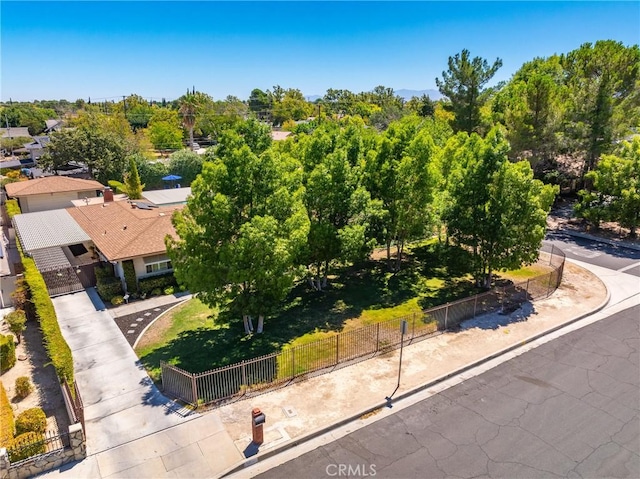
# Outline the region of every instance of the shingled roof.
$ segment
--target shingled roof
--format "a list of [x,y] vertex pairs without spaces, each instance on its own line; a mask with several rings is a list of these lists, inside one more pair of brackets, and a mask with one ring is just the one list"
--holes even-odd
[[6,193],[10,197],[22,197],[36,195],[65,192],[80,191],[90,191],[103,190],[104,186],[99,182],[92,180],[87,180],[62,176],[50,176],[31,180],[5,184]]
[[142,256],[166,253],[164,238],[168,235],[176,236],[171,220],[173,210],[182,209],[183,205],[145,209],[140,209],[126,201],[104,203],[104,205],[91,205],[66,209],[69,213],[91,238],[93,242],[109,261],[117,261]]

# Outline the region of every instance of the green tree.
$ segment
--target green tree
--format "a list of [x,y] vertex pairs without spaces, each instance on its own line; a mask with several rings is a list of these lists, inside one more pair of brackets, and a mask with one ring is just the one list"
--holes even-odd
[[194,139],[194,128],[201,112],[203,104],[211,98],[208,95],[194,90],[193,92],[186,91],[188,92],[178,99],[179,109],[179,113],[182,119],[182,123],[189,133],[189,146],[193,151]]
[[72,162],[79,162],[86,165],[91,176],[101,183],[106,184],[110,177],[122,177],[126,167],[126,159],[129,153],[127,146],[121,137],[114,133],[97,129],[76,128],[78,129],[67,129],[51,134],[51,140],[47,145],[45,154],[39,159],[39,163],[45,170],[57,172],[59,168]]
[[470,58],[470,52],[464,48],[461,53],[448,58],[448,70],[442,72],[442,79],[436,78],[436,83],[441,94],[450,101],[446,106],[449,111],[453,112],[455,116],[452,124],[454,131],[463,131],[469,133],[478,131],[481,121],[480,110],[494,89],[484,88],[502,65],[502,60],[497,58],[491,66],[486,60],[479,57]]
[[352,125],[342,128],[338,125],[327,123],[319,127],[309,136],[305,137],[296,145],[294,154],[302,161],[305,171],[305,202],[310,222],[310,230],[307,243],[305,263],[308,267],[310,285],[318,291],[326,287],[328,274],[333,264],[360,261],[367,257],[373,248],[374,240],[370,232],[372,223],[379,212],[379,203],[372,200],[362,181],[364,159],[370,150],[375,148],[375,138],[360,125]]
[[205,162],[202,172],[192,184],[192,194],[185,208],[174,215],[173,222],[179,238],[167,238],[167,247],[177,279],[209,305],[216,305],[242,315],[246,333],[253,331],[251,317],[258,317],[257,333],[262,331],[264,317],[276,309],[292,287],[297,273],[298,258],[307,238],[309,223],[302,199],[302,187],[300,165],[290,157],[268,150],[259,155],[255,154],[236,132],[223,132],[220,143],[228,147],[217,151],[213,160]]
[[617,155],[604,155],[596,168],[587,174],[587,179],[593,182],[593,191],[584,190],[580,192],[581,199],[576,208],[577,215],[592,221],[597,229],[601,221],[605,220],[618,221],[621,226],[629,228],[631,237],[635,238],[637,234],[637,229],[640,224],[640,139],[636,138],[631,142],[623,142]]
[[184,149],[175,152],[170,155],[169,160],[168,171],[172,174],[177,175],[181,177],[180,184],[184,186],[189,186],[202,171],[203,163],[203,157],[192,151]]
[[527,158],[534,168],[539,164],[541,170],[555,168],[555,160],[559,147],[557,133],[560,128],[563,112],[562,104],[564,93],[563,80],[564,72],[558,56],[553,56],[547,59],[538,58],[523,65],[506,87],[496,97],[493,107],[498,114],[497,120],[507,126],[507,137],[512,149],[510,153],[511,157],[519,159]]
[[252,90],[248,101],[248,105],[250,110],[255,114],[258,119],[262,120],[270,118],[271,107],[271,103],[268,94],[257,88]]
[[168,150],[176,150],[182,148],[182,131],[178,114],[175,110],[170,110],[167,108],[157,108],[151,118],[147,129],[149,138],[155,149],[163,151]]
[[568,90],[568,114],[565,127],[574,143],[572,148],[585,157],[583,175],[593,169],[601,155],[611,151],[613,143],[615,110],[623,104],[628,97],[634,94],[640,72],[640,48],[637,44],[627,48],[620,42],[608,41],[599,41],[594,44],[586,43],[562,58]]
[[[384,214],[381,225],[382,229],[381,234],[387,249],[387,262],[390,269],[397,272],[400,268],[405,244],[410,240],[424,237],[433,225],[434,216],[433,203],[434,188],[437,183],[436,147],[429,130],[423,128],[422,122],[416,115],[391,124],[383,137],[376,154],[368,156],[367,169],[367,185],[373,197],[381,202]],[[394,242],[396,247],[396,262],[392,265],[391,256],[391,247]]]
[[20,310],[16,310],[7,314],[4,319],[8,323],[10,331],[15,335],[17,339],[19,344],[21,343],[21,336],[23,332],[26,328],[26,315],[24,311]]
[[462,146],[460,166],[453,173],[451,185],[451,204],[446,216],[449,235],[459,244],[472,249],[474,261],[474,275],[478,284],[486,288],[491,287],[493,271],[503,269],[515,269],[535,261],[545,231],[547,215],[558,189],[534,179],[529,162],[510,163],[507,156],[509,146],[501,129],[493,128],[484,140],[476,134],[472,134]]
[[313,105],[306,101],[300,90],[294,89],[289,89],[284,92],[280,101],[274,101],[272,111],[272,120],[275,125],[280,125],[289,120],[303,120],[308,118],[313,113],[314,109]]

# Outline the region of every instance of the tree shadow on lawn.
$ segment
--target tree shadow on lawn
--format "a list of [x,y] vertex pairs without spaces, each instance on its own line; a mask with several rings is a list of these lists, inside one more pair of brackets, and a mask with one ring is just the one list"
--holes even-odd
[[[264,330],[262,334],[245,335],[242,320],[237,313],[222,312],[214,322],[223,327],[201,328],[180,333],[177,338],[141,357],[142,362],[149,371],[158,367],[161,360],[191,372],[200,372],[279,351],[287,343],[308,333],[318,331],[326,332],[343,330],[346,320],[359,317],[364,310],[385,308],[398,305],[417,295],[414,289],[417,272],[408,271],[393,275],[387,272],[385,263],[370,261],[365,264],[343,269],[331,280],[323,292],[311,291],[305,282],[298,285],[288,296],[285,307],[275,315],[265,318]],[[257,319],[253,318],[255,328]]]
[[[171,363],[192,373],[200,372],[280,351],[284,345],[311,332],[341,332],[347,320],[360,317],[363,311],[389,308],[400,305],[415,297],[421,296],[419,304],[423,310],[474,294],[477,290],[472,281],[467,279],[469,256],[463,249],[436,245],[415,248],[403,264],[403,269],[396,273],[389,272],[385,261],[370,261],[351,267],[340,269],[322,292],[310,290],[306,282],[302,282],[291,291],[281,311],[265,319],[263,334],[245,335],[242,320],[237,313],[222,312],[215,321],[216,326],[212,328],[200,328],[183,332],[175,339],[140,358],[149,371],[158,367],[161,360]],[[434,278],[441,280],[434,286],[425,286],[425,281]]]

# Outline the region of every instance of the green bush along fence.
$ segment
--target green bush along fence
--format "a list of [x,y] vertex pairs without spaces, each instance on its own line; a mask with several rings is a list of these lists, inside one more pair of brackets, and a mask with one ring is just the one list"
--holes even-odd
[[543,245],[538,262],[552,266],[552,271],[520,283],[501,288],[433,308],[408,317],[397,318],[348,331],[311,343],[294,347],[286,347],[281,351],[201,373],[193,373],[161,361],[162,387],[165,393],[193,406],[208,405],[218,406],[230,401],[256,395],[300,380],[379,355],[399,347],[402,340],[401,321],[408,321],[408,330],[404,337],[404,344],[410,344],[446,330],[455,330],[464,321],[489,313],[500,311],[507,313],[513,311],[527,301],[544,298],[552,294],[561,283],[565,257],[561,251],[551,245]]

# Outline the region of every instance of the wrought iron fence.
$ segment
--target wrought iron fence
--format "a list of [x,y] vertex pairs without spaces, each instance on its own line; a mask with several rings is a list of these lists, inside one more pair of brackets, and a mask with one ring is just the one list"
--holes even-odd
[[511,312],[527,301],[548,297],[560,285],[565,261],[565,255],[552,245],[543,244],[537,264],[545,264],[553,268],[550,272],[525,281],[426,310],[407,317],[397,318],[337,334],[328,338],[238,363],[199,373],[192,373],[161,361],[162,387],[165,393],[194,406],[207,405],[218,406],[235,399],[253,396],[332,369],[370,358],[399,347],[402,340],[400,324],[402,320],[408,321],[408,333],[403,337],[406,345],[445,330],[455,330],[464,321],[495,311]]
[[15,439],[7,448],[10,463],[12,467],[18,467],[20,462],[28,459],[34,456],[45,454],[63,449],[69,446],[69,439],[67,433],[59,433],[48,431],[44,433],[31,433]]
[[81,423],[83,430],[85,430],[84,407],[79,388],[76,381],[74,379],[74,387],[72,391],[70,386],[66,379],[61,384],[61,389],[70,418],[71,423]]

